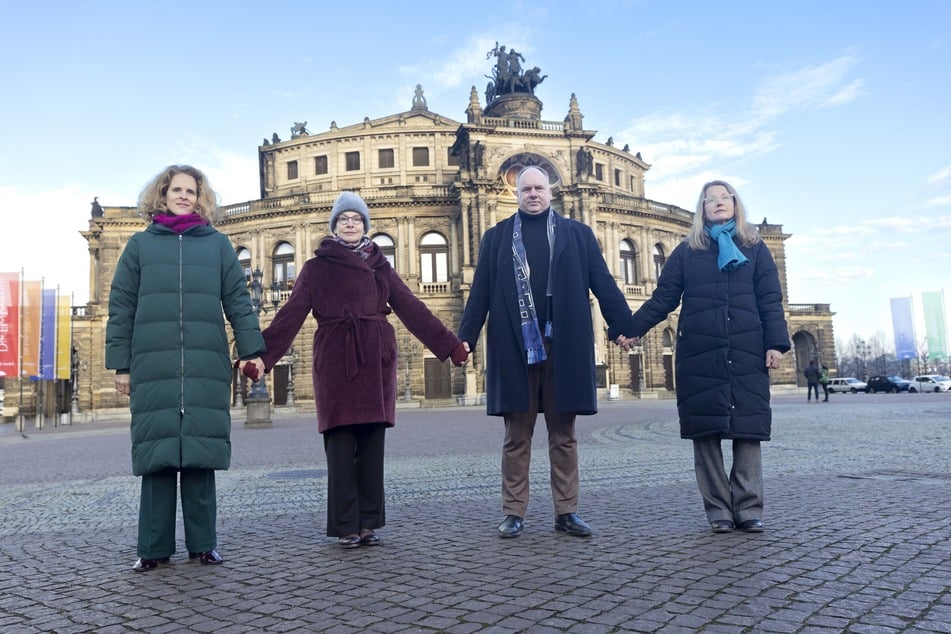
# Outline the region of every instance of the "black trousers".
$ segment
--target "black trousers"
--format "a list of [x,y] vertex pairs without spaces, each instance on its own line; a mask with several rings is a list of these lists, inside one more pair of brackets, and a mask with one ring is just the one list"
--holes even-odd
[[327,536],[338,537],[359,534],[362,529],[376,529],[385,526],[384,486],[384,453],[386,424],[382,423],[350,425],[332,429],[324,433],[324,443],[328,467],[327,526]]

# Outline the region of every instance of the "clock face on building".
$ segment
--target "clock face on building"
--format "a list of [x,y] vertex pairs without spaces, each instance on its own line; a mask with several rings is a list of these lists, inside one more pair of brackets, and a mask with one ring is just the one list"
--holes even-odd
[[539,167],[548,173],[551,186],[554,191],[560,184],[560,178],[558,172],[548,159],[533,153],[523,153],[509,158],[504,162],[500,171],[500,177],[507,193],[513,200],[517,200],[517,191],[516,182],[518,174],[526,167]]

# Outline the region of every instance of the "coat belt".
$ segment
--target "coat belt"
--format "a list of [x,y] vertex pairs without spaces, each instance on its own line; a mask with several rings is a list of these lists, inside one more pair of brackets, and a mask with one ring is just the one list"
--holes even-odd
[[340,324],[347,326],[345,343],[346,349],[346,366],[347,378],[351,380],[358,374],[359,368],[364,362],[363,350],[360,339],[357,334],[360,321],[368,321],[383,322],[387,321],[385,314],[378,313],[367,315],[358,315],[348,312],[344,316],[322,320],[318,326],[328,326]]

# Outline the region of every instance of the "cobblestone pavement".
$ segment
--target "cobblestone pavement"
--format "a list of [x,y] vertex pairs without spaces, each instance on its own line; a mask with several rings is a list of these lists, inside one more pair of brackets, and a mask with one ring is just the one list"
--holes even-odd
[[582,493],[580,514],[596,529],[592,539],[579,539],[554,532],[543,422],[537,429],[531,500],[524,533],[519,539],[498,540],[501,422],[478,408],[400,409],[398,426],[387,434],[387,524],[382,547],[342,551],[324,534],[325,460],[313,416],[276,414],[273,429],[247,429],[235,418],[232,469],[218,474],[219,548],[226,565],[211,568],[189,563],[183,551],[156,572],[133,574],[139,482],[130,472],[127,422],[97,423],[16,432],[13,425],[0,425],[0,632],[517,632],[951,632],[951,395],[835,395],[829,404],[807,404],[800,394],[774,397],[774,440],[764,445],[767,532],[713,535],[707,527],[693,477],[691,448],[679,438],[673,401],[606,401],[597,416],[578,419]]

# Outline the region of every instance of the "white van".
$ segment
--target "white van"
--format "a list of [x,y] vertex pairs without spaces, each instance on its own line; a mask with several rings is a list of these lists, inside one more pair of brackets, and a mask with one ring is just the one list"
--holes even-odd
[[828,389],[830,393],[855,393],[867,391],[867,384],[853,377],[846,377],[844,378],[831,378],[828,384]]

